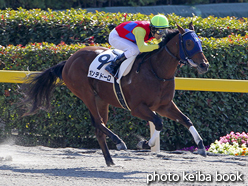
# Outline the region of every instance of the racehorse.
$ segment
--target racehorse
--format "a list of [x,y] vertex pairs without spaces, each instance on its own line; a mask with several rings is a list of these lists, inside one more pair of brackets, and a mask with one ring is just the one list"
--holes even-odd
[[[201,137],[194,127],[190,119],[180,111],[173,101],[175,90],[175,82],[174,78],[177,68],[180,63],[188,64],[198,70],[198,73],[204,73],[208,71],[209,65],[208,61],[202,51],[201,43],[194,31],[194,27],[191,22],[188,29],[184,29],[177,24],[177,29],[169,29],[160,44],[160,48],[151,52],[139,54],[136,58],[131,71],[121,79],[122,90],[132,115],[154,123],[156,129],[152,137],[149,141],[141,141],[138,146],[141,148],[149,148],[154,145],[159,133],[162,129],[162,121],[158,115],[165,117],[180,123],[189,129],[198,147],[199,155],[206,156],[206,151]],[[100,53],[109,49],[97,46],[88,46],[77,51],[65,61],[62,62],[37,74],[30,75],[26,84],[29,88],[25,90],[26,97],[23,104],[32,103],[27,114],[34,114],[39,108],[49,108],[51,96],[57,80],[61,78],[72,93],[82,100],[89,110],[92,123],[95,128],[95,133],[106,162],[108,166],[114,165],[106,141],[106,135],[116,144],[118,150],[126,150],[127,148],[124,142],[114,133],[106,127],[108,119],[108,110],[110,104],[116,107],[122,107],[117,99],[113,89],[113,84],[88,77],[87,76],[90,64]]]

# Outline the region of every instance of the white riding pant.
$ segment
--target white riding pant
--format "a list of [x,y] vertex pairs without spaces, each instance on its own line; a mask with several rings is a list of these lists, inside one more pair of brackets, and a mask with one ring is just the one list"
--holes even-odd
[[110,32],[109,37],[109,41],[110,45],[117,49],[124,51],[124,55],[128,58],[133,56],[137,56],[140,52],[137,45],[131,41],[130,41],[119,36],[116,30],[114,29]]

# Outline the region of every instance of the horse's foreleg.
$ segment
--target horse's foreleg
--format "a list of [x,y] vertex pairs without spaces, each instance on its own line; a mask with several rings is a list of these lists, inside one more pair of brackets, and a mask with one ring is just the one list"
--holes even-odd
[[166,117],[173,120],[174,121],[178,122],[183,125],[189,130],[193,137],[196,144],[197,144],[198,148],[198,153],[203,156],[206,156],[206,151],[204,146],[203,141],[201,137],[193,125],[193,124],[189,118],[180,111],[173,101],[168,105],[166,106],[162,106],[157,110],[155,111],[158,113],[162,116]]

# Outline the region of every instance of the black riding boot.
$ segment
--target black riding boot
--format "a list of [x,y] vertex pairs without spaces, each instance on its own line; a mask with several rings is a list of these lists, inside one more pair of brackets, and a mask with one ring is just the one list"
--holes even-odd
[[113,76],[117,79],[119,78],[117,77],[115,77],[115,75],[122,62],[127,59],[124,54],[123,52],[122,54],[118,56],[112,61],[111,62],[110,64],[106,66],[105,70],[107,71]]

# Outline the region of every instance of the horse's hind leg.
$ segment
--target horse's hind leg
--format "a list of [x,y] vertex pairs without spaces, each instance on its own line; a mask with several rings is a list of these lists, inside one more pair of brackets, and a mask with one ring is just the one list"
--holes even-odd
[[[104,157],[107,165],[109,166],[114,165],[114,163],[109,152],[109,150],[106,141],[106,135],[98,128],[96,128],[95,131],[96,136],[99,144],[102,150],[103,154]],[[108,104],[106,103],[101,102],[101,104],[98,100],[98,110],[100,115],[101,115],[103,122],[103,124],[107,123],[108,117]],[[92,121],[92,124],[95,126],[94,118],[91,113],[90,113]]]
[[[112,165],[112,160],[108,151],[107,145],[105,141],[105,135],[109,137],[116,145],[118,150],[126,150],[127,148],[124,142],[115,134],[109,129],[105,126],[104,119],[107,121],[107,117],[104,118],[105,112],[107,114],[107,106],[101,101],[96,92],[93,88],[92,84],[90,83],[91,79],[87,77],[88,69],[87,63],[85,61],[87,56],[84,57],[74,57],[69,58],[63,70],[63,74],[62,76],[64,81],[66,85],[77,97],[81,99],[89,110],[91,114],[92,122],[96,129],[96,132],[100,147],[102,148],[107,165]],[[105,109],[105,111],[101,111]]]
[[109,129],[105,126],[106,121],[107,123],[108,106],[107,104],[99,103],[94,95],[86,97],[89,99],[83,99],[84,102],[90,112],[93,126],[96,128],[96,136],[98,140],[99,144],[101,148],[107,165],[109,166],[114,164],[109,152],[109,150],[106,143],[106,134],[116,145],[118,150],[126,150],[127,148],[125,143],[115,134]]
[[190,119],[180,111],[173,101],[168,105],[166,106],[161,106],[160,108],[155,111],[162,116],[166,117],[173,120],[174,121],[178,122],[183,125],[189,130],[193,137],[196,144],[197,144],[198,148],[198,153],[203,156],[206,156],[206,151],[204,146],[203,141],[201,137],[198,133]]
[[106,121],[107,123],[108,105],[103,103],[104,102],[98,101],[101,99],[94,95],[92,95],[87,97],[87,99],[82,99],[89,110],[91,114],[92,122],[96,129],[96,133],[99,144],[103,152],[104,157],[107,165],[109,166],[114,164],[111,158],[106,142],[106,134],[116,145],[118,150],[126,150],[127,148],[125,143],[115,134],[109,129],[105,126]]
[[[94,123],[96,128],[100,130],[105,134],[115,143],[118,150],[125,150],[127,149],[126,145],[118,136],[105,126],[105,123],[103,123],[102,118],[101,116],[98,116],[97,117],[92,113],[90,108],[88,107],[91,113],[93,118],[94,118]],[[99,115],[99,113],[97,114]]]
[[108,167],[109,166],[114,165],[114,163],[111,157],[106,141],[106,136],[102,131],[97,128],[96,127],[95,131],[98,142],[103,153],[103,155],[105,159],[105,161]]
[[150,147],[154,146],[156,140],[159,135],[159,134],[162,129],[162,121],[160,117],[155,113],[151,111],[147,105],[141,104],[136,107],[136,108],[131,110],[132,115],[140,118],[144,120],[151,121],[155,126],[155,131],[152,137],[149,141],[150,142],[141,140],[137,145],[137,148],[142,149],[150,149]]

